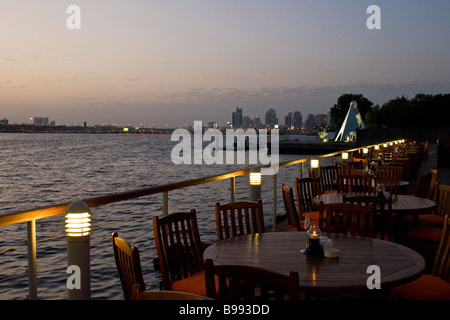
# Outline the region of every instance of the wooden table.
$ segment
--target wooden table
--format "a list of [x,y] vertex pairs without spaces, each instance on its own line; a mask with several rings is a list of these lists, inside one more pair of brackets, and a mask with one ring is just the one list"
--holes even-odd
[[[392,207],[392,211],[398,213],[406,214],[421,213],[421,212],[425,213],[433,208],[437,205],[435,201],[423,198],[407,195],[399,195],[393,196]],[[323,194],[318,196],[314,198],[314,202],[318,205],[321,201],[325,204],[338,203],[343,203],[343,193],[331,193],[329,194]]]
[[311,257],[300,252],[305,246],[305,232],[287,231],[289,232],[273,232],[230,238],[209,246],[204,253],[204,259],[212,259],[216,265],[245,265],[259,267],[287,275],[291,270],[299,273],[301,291],[313,294],[321,293],[333,295],[343,293],[367,292],[367,281],[373,272],[367,273],[368,266],[379,265],[381,272],[381,290],[385,289],[414,280],[424,272],[425,262],[420,254],[402,245],[377,239],[363,238],[337,234],[328,235],[334,242],[334,247],[340,250],[339,258]]

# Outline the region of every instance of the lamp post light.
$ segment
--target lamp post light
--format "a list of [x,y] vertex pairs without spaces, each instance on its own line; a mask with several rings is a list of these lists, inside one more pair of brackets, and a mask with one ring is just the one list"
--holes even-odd
[[349,153],[347,152],[343,152],[341,156],[343,161],[346,162],[344,161],[348,160],[349,156]]
[[319,160],[317,159],[311,159],[310,166],[310,177],[314,178],[318,178],[320,176],[319,171]]
[[250,201],[257,201],[262,198],[261,197],[261,191],[262,175],[259,168],[253,168],[250,172],[249,176],[250,196]]
[[77,201],[70,204],[66,211],[65,227],[67,243],[67,250],[68,272],[74,272],[69,276],[67,281],[68,295],[69,300],[86,300],[90,299],[91,292],[90,275],[90,243],[91,219],[90,210],[86,203],[81,201]]

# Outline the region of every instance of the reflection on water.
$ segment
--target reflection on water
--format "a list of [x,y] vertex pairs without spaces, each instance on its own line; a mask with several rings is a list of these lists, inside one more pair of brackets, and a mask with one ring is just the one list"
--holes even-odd
[[[0,157],[0,213],[7,213],[102,195],[133,190],[151,186],[207,176],[249,167],[244,165],[174,165],[170,159],[171,149],[177,142],[170,142],[170,135],[66,134],[2,134],[0,140],[2,151]],[[111,233],[116,231],[129,242],[140,249],[144,279],[149,289],[159,289],[159,272],[154,270],[153,261],[156,256],[153,238],[152,215],[161,215],[162,195],[160,194],[113,204],[92,208],[91,257],[92,299],[122,299],[121,286],[116,272],[111,243]],[[36,226],[38,243],[37,248],[38,299],[66,299],[66,258],[66,240],[64,236],[64,216],[60,216],[38,220]],[[26,233],[26,223],[1,227],[0,248],[0,299],[25,299],[28,293]],[[198,221],[202,241],[209,243],[216,241],[214,206],[215,202],[230,202],[230,182],[225,180],[169,192],[169,212],[188,210],[194,207],[197,211]],[[272,224],[272,177],[263,177],[262,194],[266,224]],[[291,186],[299,171],[298,165],[280,168],[277,184],[285,183]],[[248,176],[236,177],[236,201],[249,199]],[[277,200],[277,210],[279,214],[285,214],[280,191]],[[292,160],[301,156],[281,155],[280,161]]]

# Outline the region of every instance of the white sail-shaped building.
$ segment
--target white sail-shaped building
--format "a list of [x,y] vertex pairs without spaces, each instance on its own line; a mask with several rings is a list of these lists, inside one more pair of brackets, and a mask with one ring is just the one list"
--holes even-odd
[[352,101],[351,103],[344,121],[334,141],[343,141],[347,142],[356,141],[356,129],[365,129],[365,125],[362,119],[362,117],[357,107],[356,101]]

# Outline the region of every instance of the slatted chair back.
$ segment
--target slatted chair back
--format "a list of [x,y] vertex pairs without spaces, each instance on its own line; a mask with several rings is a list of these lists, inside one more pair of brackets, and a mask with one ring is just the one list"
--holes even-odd
[[300,220],[299,217],[295,202],[292,188],[291,188],[284,184],[282,184],[282,191],[283,199],[287,217],[289,229],[299,231],[301,230]]
[[235,202],[224,204],[216,203],[215,208],[216,226],[218,241],[241,235],[260,233],[265,233],[262,200],[257,201],[249,201]]
[[322,193],[320,182],[320,178],[295,178],[295,184],[296,194],[298,205],[298,209],[301,216],[309,212],[317,211],[317,206],[314,202],[314,198]]
[[361,160],[356,160],[352,161],[346,162],[349,170],[356,169],[362,169],[364,168],[363,161]]
[[117,269],[121,283],[125,300],[131,299],[133,290],[133,285],[137,284],[145,290],[145,285],[142,272],[139,252],[138,248],[130,245],[115,232],[112,235],[112,245]]
[[373,231],[374,211],[372,206],[366,206],[350,203],[337,203],[324,205],[321,201],[319,205],[319,228],[323,231],[329,233],[340,233],[360,236],[363,237],[373,237],[374,233]]
[[[238,265],[215,265],[211,259],[205,261],[205,279],[207,291],[207,296],[214,299],[225,300],[299,300],[299,276],[297,272],[290,272],[290,276],[255,267]],[[218,288],[216,287],[217,282]]]
[[440,242],[433,267],[432,272],[433,275],[440,277],[450,283],[450,215],[447,214],[444,218],[444,224],[441,238]]
[[439,173],[437,170],[431,169],[430,172],[431,176],[431,180],[430,184],[426,197],[428,199],[432,199],[434,194],[436,183],[437,182],[438,182]]
[[371,181],[367,175],[353,174],[342,174],[337,176],[337,191],[340,193],[367,193],[372,192],[373,188],[372,187]]
[[436,190],[436,197],[435,197],[437,205],[435,212],[437,215],[444,216],[447,214],[450,214],[450,186],[444,185],[437,183]]
[[197,218],[195,208],[188,212],[173,213],[163,217],[154,216],[153,221],[154,235],[161,275],[162,277],[162,290],[172,290],[172,284],[177,281],[187,278],[204,269],[202,255],[201,244],[197,222]]
[[390,178],[400,180],[402,176],[401,169],[403,167],[399,166],[387,165],[383,165],[381,166],[377,166],[376,171],[376,177]]
[[338,174],[348,174],[350,173],[347,162],[336,162],[335,164],[338,168]]
[[374,219],[373,223],[374,227],[374,237],[384,240],[400,242],[402,234],[399,235],[399,237],[393,237],[398,235],[394,229],[392,206],[392,197],[387,198],[383,198],[375,196],[367,195],[343,195],[343,203],[352,203],[357,204],[363,206],[372,206],[373,210],[373,215]]
[[411,179],[411,163],[409,158],[408,157],[400,156],[395,156],[393,162],[393,164],[401,164],[402,166],[402,178],[403,180],[407,180]]
[[322,191],[324,192],[331,191],[336,191],[336,184],[337,176],[339,173],[339,167],[337,166],[325,166],[320,168],[321,175],[320,175]]

